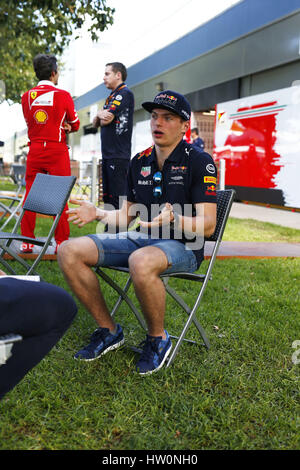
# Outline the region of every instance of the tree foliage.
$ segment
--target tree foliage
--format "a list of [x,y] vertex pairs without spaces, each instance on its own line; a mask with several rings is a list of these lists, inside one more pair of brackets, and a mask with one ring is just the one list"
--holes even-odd
[[35,55],[39,53],[53,53],[59,58],[70,41],[73,33],[80,30],[87,20],[90,26],[88,30],[93,42],[98,39],[100,33],[113,23],[113,15],[115,10],[106,5],[106,0],[34,0],[30,1],[0,0],[0,58],[1,68],[0,79],[4,82],[6,90],[5,98],[14,102],[20,102],[21,95],[36,83],[36,79],[33,68],[32,61]]

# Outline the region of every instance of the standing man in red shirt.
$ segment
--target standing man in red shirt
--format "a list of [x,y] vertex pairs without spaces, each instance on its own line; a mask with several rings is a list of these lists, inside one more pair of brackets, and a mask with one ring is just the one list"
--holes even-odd
[[[74,103],[71,96],[67,91],[57,88],[58,78],[57,59],[52,55],[38,54],[33,61],[34,69],[39,82],[37,86],[26,92],[22,97],[22,107],[28,130],[29,143],[30,147],[27,159],[25,181],[26,179],[26,198],[37,173],[47,173],[52,175],[67,176],[71,174],[69,153],[66,141],[66,134],[78,131],[80,122],[74,107]],[[56,251],[60,243],[68,239],[70,231],[66,211],[68,207],[66,206],[55,231]],[[34,237],[36,217],[34,213],[27,212],[21,222],[21,234],[30,237]],[[32,245],[23,243],[21,249],[22,253],[32,253]]]

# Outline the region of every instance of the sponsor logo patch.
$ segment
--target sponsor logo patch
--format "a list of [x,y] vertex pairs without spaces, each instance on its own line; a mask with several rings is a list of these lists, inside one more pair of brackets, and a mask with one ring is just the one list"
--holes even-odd
[[206,166],[206,170],[210,173],[212,174],[215,173],[215,168],[213,164],[209,164]]
[[47,122],[48,117],[47,113],[43,110],[37,110],[34,115],[34,118],[38,124],[43,124]]
[[[31,92],[31,98],[35,101],[33,101],[31,106],[53,106],[54,96],[54,91],[52,91],[42,94],[40,94],[37,98],[37,93],[35,92]],[[32,93],[36,93],[36,94],[35,98],[33,98]]]
[[147,167],[142,167],[141,172],[140,172],[143,177],[146,177],[150,175],[151,173],[151,166],[145,166]]
[[216,192],[214,191],[205,191],[205,195],[212,196],[216,196]]
[[172,166],[171,168],[171,172],[174,173],[174,172],[178,173],[182,173],[182,174],[186,173],[187,169],[187,166]]
[[216,177],[209,176],[205,176],[204,179],[204,183],[212,183],[216,184],[217,180],[216,182]]

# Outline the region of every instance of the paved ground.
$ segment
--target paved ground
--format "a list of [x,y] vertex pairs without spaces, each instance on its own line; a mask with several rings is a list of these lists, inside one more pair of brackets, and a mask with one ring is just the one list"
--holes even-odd
[[[251,258],[255,257],[258,258],[281,257],[300,257],[300,243],[291,244],[287,243],[272,243],[268,242],[264,243],[260,242],[239,242],[223,241],[220,245],[218,253],[218,257],[234,257]],[[208,241],[205,245],[205,256],[210,256],[212,249],[212,243]]]
[[300,230],[300,212],[293,212],[290,210],[286,210],[261,206],[257,205],[241,203],[233,203],[230,215],[232,217],[243,219],[252,219],[261,221],[268,222],[287,227],[294,228]]
[[[218,257],[261,257],[300,257],[300,243],[288,243],[238,242],[222,241],[219,250]],[[280,209],[242,203],[233,203],[230,215],[232,217],[243,219],[252,219],[272,223],[283,226],[300,230],[300,212],[293,212],[289,210],[284,210]],[[212,250],[212,244],[208,242],[205,246],[205,256],[210,255]]]

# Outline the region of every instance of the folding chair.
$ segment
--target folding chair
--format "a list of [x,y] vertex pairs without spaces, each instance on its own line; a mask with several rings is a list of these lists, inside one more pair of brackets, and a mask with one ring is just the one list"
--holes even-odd
[[12,165],[10,174],[9,176],[17,186],[16,190],[14,195],[4,194],[0,192],[0,209],[1,213],[0,220],[0,230],[3,231],[4,229],[10,222],[13,219],[17,220],[20,214],[25,194],[25,175],[26,169],[25,165]]
[[89,196],[88,192],[89,192],[91,188],[92,176],[92,163],[88,162],[82,162],[80,165],[80,174],[78,182],[77,180],[78,189],[78,193],[81,193],[83,197],[84,195]]
[[[51,240],[76,180],[76,176],[57,176],[38,173],[36,177],[24,204],[19,218],[11,233],[0,231],[0,261],[11,274],[16,274],[16,272],[4,258],[5,253],[9,254],[13,259],[17,261],[27,270],[25,275],[38,274],[35,269],[42,258],[51,242]],[[39,239],[27,237],[17,233],[21,221],[26,211],[52,216],[54,219],[48,233],[46,239]],[[24,242],[40,246],[41,249],[32,265],[26,262],[11,246],[12,241],[17,241]]]
[[9,174],[10,177],[17,186],[17,187],[16,191],[17,195],[20,195],[25,187],[25,179],[26,167],[27,166],[18,164],[13,164],[11,168],[10,175]]
[[[4,229],[10,222],[13,218],[17,220],[20,214],[20,213],[24,198],[24,193],[21,198],[16,196],[2,195],[0,192],[0,209],[1,213],[0,220],[0,230],[3,231]],[[7,204],[4,202],[7,201]],[[1,222],[3,222],[2,224],[1,226]]]
[[[175,345],[170,355],[166,366],[169,367],[174,360],[177,354],[182,341],[186,341],[190,343],[199,344],[195,341],[190,340],[185,338],[187,331],[193,322],[204,342],[200,344],[209,349],[210,345],[204,330],[196,318],[196,313],[209,280],[213,280],[211,274],[217,255],[234,197],[235,191],[231,189],[227,190],[217,190],[217,221],[214,233],[208,238],[204,240],[213,242],[213,248],[209,263],[204,274],[183,272],[161,275],[163,281],[167,292],[178,304],[186,313],[188,317],[186,321],[179,337],[170,335],[173,339],[177,340]],[[143,328],[147,330],[145,322],[139,311],[128,296],[127,293],[132,282],[130,275],[123,289],[106,273],[99,267],[95,270],[98,275],[118,293],[119,297],[112,310],[111,315],[115,315],[122,302],[125,301],[132,311]],[[189,307],[173,288],[169,286],[168,282],[170,278],[176,278],[200,283],[201,287],[197,292],[197,297],[192,307]],[[106,269],[129,273],[128,268],[116,267],[110,267]],[[131,349],[139,351],[136,347]]]

